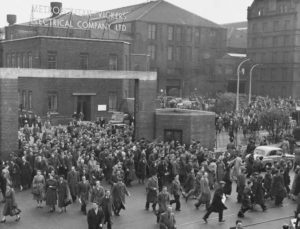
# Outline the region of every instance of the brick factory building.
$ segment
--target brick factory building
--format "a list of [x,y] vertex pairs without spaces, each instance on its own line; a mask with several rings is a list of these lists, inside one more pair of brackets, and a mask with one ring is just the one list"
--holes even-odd
[[254,63],[262,64],[255,70],[253,81],[253,86],[254,94],[267,95],[274,97],[281,96],[285,97],[290,96],[296,98],[300,96],[300,41],[299,37],[300,25],[299,19],[300,9],[300,2],[289,0],[255,0],[248,9],[248,57],[252,59]]
[[[32,59],[32,68],[39,68],[78,69],[84,67],[88,69],[113,69],[117,62],[117,70],[156,71],[158,75],[158,84],[157,91],[164,90],[168,95],[181,96],[187,96],[195,87],[203,94],[209,93],[213,85],[215,60],[223,56],[226,52],[226,29],[219,25],[162,0],[158,0],[103,12],[101,15],[111,12],[119,13],[124,16],[112,18],[102,18],[97,14],[86,16],[80,16],[70,13],[58,15],[41,20],[34,20],[28,23],[18,24],[13,23],[5,28],[5,40],[1,44],[3,48],[3,67],[10,67],[27,66],[27,62]],[[30,51],[24,49],[32,42],[41,42],[38,49]],[[105,46],[103,53],[97,52]],[[56,65],[50,62],[56,58]],[[94,45],[99,45],[99,48],[93,49]],[[59,62],[67,60],[65,65]],[[10,44],[17,47],[12,49]],[[11,51],[8,52],[9,46]]]

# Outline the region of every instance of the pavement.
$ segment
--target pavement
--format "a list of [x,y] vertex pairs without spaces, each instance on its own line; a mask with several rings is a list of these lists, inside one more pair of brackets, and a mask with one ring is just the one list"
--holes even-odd
[[[21,229],[83,229],[88,228],[86,217],[80,211],[80,204],[77,202],[69,206],[66,213],[59,214],[58,212],[52,213],[48,213],[48,209],[45,205],[43,209],[36,208],[36,203],[33,199],[29,190],[16,193],[16,198],[19,208],[22,210],[20,222],[15,222],[14,218],[8,217],[6,224],[0,224],[0,228]],[[224,211],[225,223],[218,223],[218,213],[212,213],[208,220],[208,224],[204,224],[202,218],[205,213],[205,207],[201,205],[198,211],[194,206],[195,200],[190,200],[186,203],[184,199],[181,199],[182,208],[180,212],[176,212],[177,229],[213,229],[217,228],[224,229],[234,226],[240,206],[236,201],[236,186],[234,183],[232,189],[232,195],[226,201],[226,205],[229,209]],[[144,211],[146,195],[144,186],[139,184],[135,184],[127,190],[131,193],[131,197],[127,197],[126,202],[126,210],[121,212],[119,217],[113,216],[113,229],[155,229],[159,228],[156,222],[156,218],[152,211]],[[289,223],[294,210],[296,209],[296,204],[291,200],[285,198],[283,207],[275,208],[273,203],[269,201],[266,203],[268,210],[263,213],[258,205],[254,211],[247,212],[242,220],[245,227],[253,229],[272,228],[281,228],[284,223]],[[1,213],[4,204],[0,204]]]

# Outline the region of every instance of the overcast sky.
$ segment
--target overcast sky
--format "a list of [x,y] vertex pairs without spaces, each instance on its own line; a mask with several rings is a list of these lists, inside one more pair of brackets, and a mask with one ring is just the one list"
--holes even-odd
[[[253,0],[167,0],[170,2],[180,7],[219,24],[242,21],[247,21],[247,7],[250,6]],[[33,5],[38,5],[49,6],[51,1],[45,0],[1,0],[0,13],[0,27],[7,26],[6,17],[7,14],[17,14],[17,23],[20,23],[29,21],[31,17],[31,10]],[[92,10],[103,11],[109,9],[146,2],[146,0],[52,0],[53,1],[62,1],[63,7],[77,9]]]

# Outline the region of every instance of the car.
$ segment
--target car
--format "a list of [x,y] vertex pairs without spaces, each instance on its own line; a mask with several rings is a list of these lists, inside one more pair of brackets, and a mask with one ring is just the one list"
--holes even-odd
[[[294,164],[295,156],[290,154],[283,154],[283,150],[281,148],[274,146],[259,146],[255,148],[253,156],[255,161],[258,157],[262,157],[262,162],[265,169],[267,165],[268,166],[272,166],[274,163],[275,162],[279,162],[282,160],[283,160],[287,163],[289,163],[291,168],[292,168]],[[249,156],[248,154],[247,157]]]

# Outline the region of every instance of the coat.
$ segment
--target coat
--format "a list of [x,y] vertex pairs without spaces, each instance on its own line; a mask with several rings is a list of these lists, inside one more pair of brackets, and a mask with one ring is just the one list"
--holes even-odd
[[147,198],[147,202],[151,203],[155,203],[157,202],[158,190],[159,186],[158,188],[158,181],[157,177],[150,177],[148,180],[147,187],[146,185]]
[[189,173],[187,176],[186,180],[183,186],[186,193],[187,193],[194,188],[195,180],[195,175],[193,173]]
[[68,202],[71,198],[70,197],[70,191],[67,183],[64,179],[61,183],[59,180],[58,185],[57,193],[58,195],[58,207],[63,208],[61,207],[66,207]]
[[147,162],[145,158],[142,158],[138,163],[136,174],[138,178],[143,180],[147,177],[146,176]]
[[84,182],[86,183],[80,182],[78,185],[78,196],[82,202],[87,203],[89,199],[89,197],[90,185],[88,181]]
[[161,192],[158,195],[159,213],[160,212],[165,212],[167,209],[167,207],[170,203],[170,197],[169,193],[165,193]]
[[94,209],[91,209],[89,210],[87,215],[88,229],[100,229],[100,224],[102,224],[104,219],[104,214],[102,209],[100,208],[98,208],[98,210],[97,215]]
[[218,182],[223,180],[224,179],[225,171],[225,165],[223,161],[220,161],[218,162],[217,163],[216,178]]
[[223,193],[223,188],[218,188],[215,192],[213,198],[213,199],[209,208],[210,211],[215,212],[219,212],[224,210],[228,208],[223,204],[222,200],[224,192]]
[[125,185],[123,182],[117,182],[119,183],[114,183],[111,190],[112,200],[114,207],[118,208],[120,206],[125,206],[125,195],[127,195],[128,197],[129,193]]
[[53,206],[57,204],[57,187],[58,185],[56,180],[54,179],[48,179],[46,183],[46,205],[49,206]]
[[170,193],[175,196],[175,195],[180,196],[181,194],[181,186],[179,181],[173,180],[172,184],[171,185]]
[[13,189],[9,189],[11,190],[7,190],[5,194],[5,202],[3,210],[3,216],[13,216],[19,214],[21,212],[18,208],[15,198],[15,193]]
[[200,181],[201,193],[199,197],[199,201],[202,203],[210,202],[211,198],[210,188],[209,187],[209,183],[208,179],[207,179],[203,177],[202,177]]
[[21,166],[20,164],[21,176],[21,182],[22,186],[29,185],[31,184],[32,178],[32,168],[30,164],[28,163],[30,162],[22,162]]
[[32,191],[33,197],[35,200],[42,201],[44,199],[45,195],[45,188],[46,184],[45,179],[43,175],[37,175],[35,176],[34,176],[32,184]]
[[276,197],[276,196],[284,198],[285,196],[286,198],[287,193],[284,185],[284,181],[282,176],[280,175],[274,175],[272,180],[272,184],[271,191],[272,195]]
[[104,197],[103,200],[102,208],[105,216],[105,218],[111,217],[112,215],[112,198],[110,197],[108,198]]
[[91,194],[91,202],[95,202],[100,206],[102,205],[102,201],[104,197],[105,193],[105,191],[103,187],[101,185],[98,189],[96,186],[92,189]]
[[168,214],[170,213],[166,212],[160,215],[159,228],[162,229],[175,229],[176,222],[174,213]]
[[67,176],[67,179],[71,195],[74,196],[78,195],[77,194],[77,191],[79,179],[79,173],[76,171],[70,171]]

